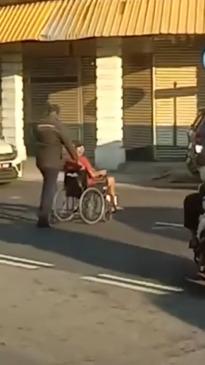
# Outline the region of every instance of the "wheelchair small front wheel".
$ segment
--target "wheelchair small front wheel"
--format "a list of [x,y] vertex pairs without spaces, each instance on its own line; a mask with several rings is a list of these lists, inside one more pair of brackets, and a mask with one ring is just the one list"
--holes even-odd
[[57,221],[62,222],[67,222],[72,220],[75,214],[77,209],[77,205],[76,198],[67,196],[66,194],[66,190],[64,188],[60,188],[62,189],[58,190],[54,198],[53,209],[53,214]]
[[83,221],[88,224],[95,224],[102,220],[104,216],[105,212],[105,200],[104,196],[100,190],[94,187],[91,187],[86,189],[83,193],[80,198],[79,205],[79,213]]

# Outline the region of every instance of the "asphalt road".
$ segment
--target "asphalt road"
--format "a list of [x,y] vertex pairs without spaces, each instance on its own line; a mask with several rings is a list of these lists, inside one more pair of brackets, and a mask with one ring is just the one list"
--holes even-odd
[[[1,304],[2,311],[6,311],[8,299],[9,305],[3,328],[0,320],[0,333],[7,333],[7,340],[11,340],[12,348],[0,341],[0,362],[7,365],[30,364],[38,365],[45,364],[50,352],[45,349],[53,340],[53,355],[68,350],[65,342],[63,347],[59,347],[57,336],[61,334],[65,323],[66,305],[68,299],[72,315],[68,322],[72,330],[68,345],[78,348],[80,340],[80,352],[76,351],[75,356],[89,354],[95,355],[98,360],[81,361],[76,357],[75,361],[55,362],[55,365],[82,364],[93,363],[97,365],[111,363],[120,365],[141,363],[145,365],[149,364],[153,353],[156,365],[169,364],[190,365],[194,362],[199,364],[204,356],[201,351],[205,339],[204,331],[205,327],[204,312],[205,289],[188,283],[186,277],[192,276],[196,272],[191,253],[187,248],[188,234],[183,228],[158,226],[157,222],[183,224],[182,204],[187,191],[142,189],[131,186],[119,186],[120,200],[125,209],[116,214],[111,222],[89,226],[79,222],[59,224],[50,230],[38,230],[35,225],[40,189],[39,182],[19,182],[0,187],[0,268],[4,267],[1,262],[2,255],[10,256],[52,264],[54,269],[50,271],[53,283],[56,279],[56,288],[51,289],[60,310],[55,319],[56,307],[52,309],[46,285],[39,295],[39,284],[47,274],[39,271],[33,282],[34,289],[29,287],[29,280],[20,270],[15,280],[22,280],[21,290],[27,286],[26,292],[19,303],[18,295],[14,293],[16,286],[13,282],[15,274],[7,269],[6,274],[10,283],[10,293]],[[120,284],[133,280],[139,283],[152,284],[163,288],[169,286],[182,289],[181,293],[171,292],[164,296],[132,292],[127,287],[118,292],[115,286],[101,290],[97,287],[84,287],[78,279],[87,276],[95,279],[100,274],[120,277]],[[19,320],[25,321],[24,325],[33,328],[33,335],[26,329],[22,332],[19,352],[13,348],[19,328]],[[47,352],[44,360],[38,358],[32,348],[34,339],[39,347]],[[103,324],[103,338],[93,345],[96,337],[97,326]],[[119,343],[119,348],[115,355],[114,348],[107,347],[114,335]],[[82,297],[90,298],[90,303],[77,300],[75,291],[84,293]],[[63,281],[66,286],[66,281],[70,281],[70,290],[58,289]],[[37,323],[43,321],[47,327],[36,330]],[[27,359],[23,343],[29,344],[29,356]],[[0,283],[2,293],[7,286],[3,279]],[[26,321],[24,311],[30,299]],[[43,309],[38,313],[39,300]],[[90,344],[86,335],[87,331],[90,335]],[[47,337],[48,327],[50,331],[54,331]],[[41,344],[38,340],[42,331]],[[136,342],[136,330],[139,334]],[[137,345],[137,353],[133,350]]]
[[188,233],[181,229],[176,229],[155,227],[155,223],[160,221],[165,222],[183,223],[182,201],[188,191],[161,191],[146,189],[137,189],[133,187],[123,187],[119,188],[120,201],[123,206],[124,210],[116,214],[110,223],[100,223],[94,226],[89,226],[79,222],[59,224],[51,230],[38,230],[35,225],[36,221],[36,211],[38,204],[40,189],[40,183],[19,182],[15,184],[2,186],[0,190],[0,254],[5,254],[52,263],[57,269],[65,270],[86,275],[103,271],[128,275],[138,276],[167,284],[182,285],[185,276],[193,271],[193,266],[187,246]]
[[155,223],[159,221],[168,222],[182,223],[183,219],[182,202],[186,192],[172,191],[161,191],[145,189],[139,189],[132,187],[121,187],[119,191],[120,200],[125,209],[115,215],[112,221],[108,223],[100,223],[94,226],[89,226],[79,222],[59,224],[52,230],[38,230],[35,225],[36,219],[36,208],[38,204],[40,189],[40,183],[18,182],[17,184],[2,186],[0,192],[1,209],[0,218],[0,254],[4,254],[52,263],[56,268],[86,275],[100,272],[111,272],[135,277],[148,278],[152,280],[174,285],[182,285],[185,275],[193,271],[193,265],[190,259],[190,253],[187,249],[187,232],[181,229],[155,228]]
[[35,225],[40,188],[40,184],[36,182],[18,182],[18,183],[1,187],[0,194],[0,254],[6,254],[35,260],[39,260],[54,264],[56,268],[86,275],[96,273],[102,270],[112,272],[143,277],[173,285],[181,285],[185,276],[190,274],[193,270],[193,265],[190,259],[190,253],[187,249],[188,234],[182,229],[161,228],[155,226],[156,222],[166,222],[183,223],[182,201],[188,191],[161,191],[146,189],[138,189],[131,186],[119,188],[120,201],[125,209],[115,215],[112,221],[108,223],[100,223],[94,226],[89,226],[79,222],[59,224],[52,230],[38,230]]

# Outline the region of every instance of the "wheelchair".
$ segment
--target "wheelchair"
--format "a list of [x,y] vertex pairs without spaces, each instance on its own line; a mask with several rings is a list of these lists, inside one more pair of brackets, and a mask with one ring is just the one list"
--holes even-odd
[[98,181],[93,187],[88,187],[87,182],[87,175],[85,171],[81,170],[77,171],[66,172],[64,176],[64,181],[63,185],[57,192],[54,198],[53,209],[53,218],[59,222],[69,222],[75,218],[79,218],[87,224],[95,224],[101,221],[105,222],[110,220],[112,216],[112,205],[111,203],[112,199],[108,193],[108,189],[106,180],[98,183]]

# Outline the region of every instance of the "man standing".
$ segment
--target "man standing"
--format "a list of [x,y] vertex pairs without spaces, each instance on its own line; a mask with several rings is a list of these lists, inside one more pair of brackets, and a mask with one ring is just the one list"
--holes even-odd
[[58,105],[48,105],[45,118],[36,123],[34,129],[34,133],[36,140],[36,164],[43,177],[43,183],[39,210],[38,227],[43,228],[49,227],[49,220],[52,209],[53,198],[55,194],[58,175],[63,166],[63,148],[64,146],[73,161],[77,161],[77,157],[76,152],[71,143],[59,119],[60,110]]

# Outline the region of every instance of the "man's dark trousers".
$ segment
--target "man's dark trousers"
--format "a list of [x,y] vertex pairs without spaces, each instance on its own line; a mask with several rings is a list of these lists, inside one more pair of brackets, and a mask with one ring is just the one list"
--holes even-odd
[[51,214],[52,210],[53,199],[56,191],[57,185],[57,180],[59,172],[59,169],[51,168],[47,167],[47,168],[40,169],[41,173],[43,177],[43,184],[42,188],[40,204],[39,211],[39,221],[48,222]]

